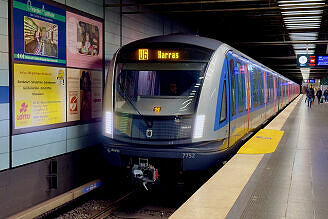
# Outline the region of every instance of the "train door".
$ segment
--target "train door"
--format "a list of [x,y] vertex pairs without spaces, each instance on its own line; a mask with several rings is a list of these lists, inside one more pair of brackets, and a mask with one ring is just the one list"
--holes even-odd
[[236,61],[231,52],[229,52],[228,56],[229,76],[229,103],[230,109],[228,114],[230,123],[229,130],[229,135],[230,133],[229,140],[229,145],[233,145],[238,139],[238,126],[236,117],[238,108],[237,107],[237,77],[238,71],[236,67],[235,68],[236,62]]
[[230,112],[229,99],[230,94],[229,91],[229,68],[227,58],[224,61],[223,67],[221,73],[219,80],[218,93],[216,111],[214,126],[214,131],[217,131],[219,141],[223,140],[221,141],[224,143],[220,146],[220,150],[228,149],[229,145],[229,140],[230,132],[229,134],[230,128],[230,121],[229,110]]
[[263,79],[264,83],[264,88],[263,86],[264,92],[264,118],[265,118],[264,120],[268,119],[267,118],[266,111],[267,113],[267,97],[268,99],[267,94],[267,83],[266,72],[263,72],[263,76],[264,80]]
[[273,76],[273,81],[274,93],[273,91],[274,99],[274,114],[277,110],[276,109],[277,104],[276,106],[276,101],[277,97],[276,99],[277,95],[277,78],[274,74]]
[[277,111],[279,111],[280,107],[280,95],[281,91],[280,84],[280,78],[278,75],[277,80],[277,104],[278,108]]

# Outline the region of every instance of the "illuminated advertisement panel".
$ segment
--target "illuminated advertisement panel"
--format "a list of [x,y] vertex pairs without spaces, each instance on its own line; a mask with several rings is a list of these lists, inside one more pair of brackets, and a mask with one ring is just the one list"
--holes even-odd
[[103,35],[103,30],[102,23],[98,21],[82,16],[70,12],[66,12],[67,24],[66,23],[67,33],[67,66],[72,67],[92,69],[102,69],[103,51],[102,39]]
[[84,121],[86,122],[98,118],[102,117],[102,71],[94,71],[78,69],[68,69],[67,72],[67,121]]
[[66,85],[65,68],[42,66],[19,64],[14,64],[14,97],[15,129],[54,124],[66,122]]
[[61,65],[66,66],[66,14],[64,10],[42,2],[34,0],[13,0],[13,29],[14,51],[14,60],[19,61],[50,64]]

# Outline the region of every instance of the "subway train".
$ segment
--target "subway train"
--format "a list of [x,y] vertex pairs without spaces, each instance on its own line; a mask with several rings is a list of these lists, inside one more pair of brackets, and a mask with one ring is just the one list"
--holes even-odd
[[147,38],[130,43],[122,47],[115,53],[109,66],[104,93],[104,134],[103,147],[106,158],[110,165],[129,169],[132,177],[145,183],[151,183],[156,181],[160,178],[162,169],[168,169],[173,172],[177,171],[182,172],[205,170],[227,159],[236,148],[238,144],[295,98],[300,93],[300,86],[292,81],[226,44],[216,40],[198,36],[177,34]]

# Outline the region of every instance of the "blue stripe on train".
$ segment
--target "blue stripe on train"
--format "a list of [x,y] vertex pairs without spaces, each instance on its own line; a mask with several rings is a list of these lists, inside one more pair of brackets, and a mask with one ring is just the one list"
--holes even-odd
[[9,87],[7,86],[0,86],[0,103],[9,103]]

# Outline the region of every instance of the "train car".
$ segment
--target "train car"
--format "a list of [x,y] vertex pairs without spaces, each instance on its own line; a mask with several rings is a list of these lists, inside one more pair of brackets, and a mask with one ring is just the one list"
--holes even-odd
[[299,94],[299,85],[265,66],[226,44],[213,39],[190,35],[168,35],[143,39],[125,45],[116,52],[109,67],[104,94],[104,148],[106,158],[111,165],[130,168],[132,176],[146,183],[156,181],[161,173],[161,169],[168,168],[172,171],[190,171],[203,170],[225,160],[236,148],[239,142],[290,102]]

